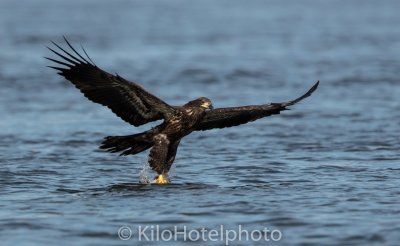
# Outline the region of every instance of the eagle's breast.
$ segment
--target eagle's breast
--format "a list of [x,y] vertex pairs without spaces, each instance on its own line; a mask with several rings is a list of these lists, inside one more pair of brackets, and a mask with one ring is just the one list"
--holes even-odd
[[193,131],[193,129],[201,120],[204,115],[204,110],[200,108],[191,107],[187,107],[185,108],[180,108],[173,117],[170,118],[166,124],[165,133],[174,135],[176,134],[184,136],[188,134]]
[[200,108],[190,107],[184,109],[185,112],[183,116],[183,121],[185,125],[185,127],[189,128],[193,128],[194,126],[198,124],[204,115],[204,110]]

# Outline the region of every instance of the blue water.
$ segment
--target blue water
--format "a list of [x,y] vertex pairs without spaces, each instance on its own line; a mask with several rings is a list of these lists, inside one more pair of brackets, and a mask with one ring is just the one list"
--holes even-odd
[[[213,0],[191,1],[176,0],[130,1],[55,1],[51,0],[25,1],[1,0],[0,8],[0,245],[157,245],[160,241],[138,241],[138,228],[147,226],[164,230],[218,230],[222,225],[225,230],[238,230],[238,226],[249,231],[268,229],[276,232],[261,234],[270,237],[281,231],[281,240],[228,242],[219,239],[215,242],[196,240],[192,245],[270,245],[399,245],[400,241],[400,123],[400,63],[399,0],[261,1]],[[280,115],[267,118],[235,128],[193,133],[182,141],[172,172],[172,184],[167,186],[139,185],[139,175],[146,163],[148,153],[125,157],[97,150],[98,146],[104,136],[138,133],[151,126],[135,128],[122,121],[105,108],[88,101],[71,85],[46,66],[51,64],[42,57],[51,55],[45,47],[52,40],[62,43],[62,35],[67,35],[74,44],[84,46],[99,67],[137,82],[170,104],[179,105],[200,96],[212,98],[215,107],[220,107],[284,101],[299,96],[318,79],[322,83],[313,96]],[[129,240],[120,240],[117,230],[127,225],[133,233]],[[164,245],[183,245],[190,242],[181,236],[176,241],[168,240]],[[122,230],[122,237],[130,234]]]

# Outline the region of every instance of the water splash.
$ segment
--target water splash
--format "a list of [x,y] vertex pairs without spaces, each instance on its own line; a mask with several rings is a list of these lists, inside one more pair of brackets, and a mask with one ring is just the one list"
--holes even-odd
[[149,173],[150,167],[148,163],[149,162],[145,162],[142,167],[142,168],[139,173],[139,183],[144,184],[149,184],[153,181],[149,178]]

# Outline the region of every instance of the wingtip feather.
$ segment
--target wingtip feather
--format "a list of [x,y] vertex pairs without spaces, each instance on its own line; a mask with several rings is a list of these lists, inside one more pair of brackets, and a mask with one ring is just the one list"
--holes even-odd
[[79,54],[76,50],[67,39],[65,36],[63,36],[64,40],[73,52],[86,63],[88,64],[89,63],[83,56]]
[[320,81],[318,80],[307,92],[298,98],[294,100],[284,103],[280,104],[283,106],[281,107],[285,107],[293,105],[299,102],[308,97],[318,88]]
[[47,67],[60,71],[61,73],[67,71],[67,69],[59,67],[51,66],[47,66]]

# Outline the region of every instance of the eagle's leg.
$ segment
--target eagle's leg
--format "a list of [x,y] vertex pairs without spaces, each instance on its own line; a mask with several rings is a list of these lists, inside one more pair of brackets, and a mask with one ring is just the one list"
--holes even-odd
[[165,166],[167,169],[167,171],[168,173],[170,169],[175,159],[175,158],[180,141],[181,140],[179,140],[170,144],[169,147],[167,158],[166,166]]
[[169,145],[166,164],[165,162],[163,173],[155,177],[155,183],[160,184],[166,184],[170,182],[170,180],[168,174],[169,171],[175,159],[175,158],[180,141],[181,140],[178,140]]
[[180,140],[170,143],[168,137],[164,134],[159,134],[154,137],[154,143],[153,147],[150,152],[149,159],[149,163],[152,169],[156,171],[159,174],[155,178],[153,182],[157,184],[166,184],[170,182],[169,178],[168,173],[175,159]]
[[160,184],[168,184],[170,181],[168,177],[168,173],[169,169],[167,165],[167,162],[170,142],[166,134],[158,134],[153,138],[154,143],[153,147],[150,152],[148,161],[151,168],[158,174],[153,181],[153,183]]

